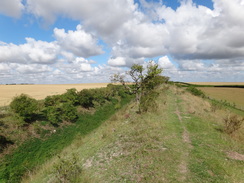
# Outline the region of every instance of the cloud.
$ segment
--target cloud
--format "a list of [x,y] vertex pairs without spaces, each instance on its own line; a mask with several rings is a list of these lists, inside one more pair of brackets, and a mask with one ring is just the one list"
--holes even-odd
[[[133,0],[123,0],[119,1],[113,0],[92,0],[88,2],[84,0],[65,0],[61,1],[55,0],[51,1],[45,0],[27,0],[27,9],[36,16],[41,17],[52,22],[60,15],[73,18],[82,22],[82,29],[72,32],[65,33],[62,29],[55,29],[57,38],[69,40],[79,34],[85,36],[92,36],[83,30],[92,30],[95,35],[104,41],[113,48],[112,57],[151,58],[167,54],[169,54],[178,59],[210,59],[239,58],[244,56],[244,39],[239,39],[244,36],[244,4],[242,0],[235,0],[231,1],[225,0],[213,0],[214,8],[213,10],[203,6],[198,6],[190,0],[185,1],[181,1],[181,5],[175,10],[161,3],[149,2],[142,0],[140,8]],[[76,50],[68,45],[62,45],[69,50],[78,54]],[[97,54],[102,51],[95,49]],[[77,55],[83,57],[85,55]],[[80,48],[78,43],[77,48]]]
[[244,15],[242,15],[244,11],[244,6],[242,5],[240,0],[228,1],[224,0],[220,1],[215,0],[214,3],[214,11],[204,6],[197,6],[189,1],[186,3],[182,3],[180,7],[175,10],[164,6],[157,9],[159,19],[165,21],[165,25],[169,33],[168,53],[179,59],[214,59],[235,58],[244,57],[244,40],[239,38],[244,36],[244,32],[242,31],[244,28]]
[[114,31],[119,28],[121,24],[131,18],[132,14],[131,14],[135,8],[134,1],[132,0],[88,0],[90,1],[84,0],[51,0],[53,1],[47,0],[27,0],[27,7],[28,11],[39,17],[43,17],[45,21],[49,23],[53,23],[58,15],[63,15],[70,18],[83,21],[85,25],[89,27],[89,26],[93,27],[102,34],[110,34]]
[[52,71],[52,68],[51,67],[46,65],[32,64],[25,65],[23,64],[12,64],[11,66],[18,72],[21,74],[35,74],[48,72]]
[[0,14],[7,15],[5,16],[10,16],[15,18],[19,18],[20,17],[23,10],[24,10],[24,5],[20,2],[23,0],[1,0],[0,3]]
[[11,43],[9,44],[5,43],[1,43],[0,46],[0,62],[13,63],[24,63],[26,64],[31,63],[48,64],[52,64],[57,58],[57,54],[59,50],[59,46],[54,42],[36,41],[35,39],[31,38],[26,38],[26,42],[25,44],[17,45]]
[[121,57],[117,57],[115,58],[111,58],[108,60],[108,64],[112,66],[126,66],[126,63],[125,58]]
[[169,70],[175,70],[176,68],[174,64],[172,64],[172,63],[167,56],[164,56],[158,59],[158,64],[161,68]]
[[76,31],[71,31],[71,30],[66,33],[64,29],[60,29],[56,28],[54,30],[54,35],[57,41],[57,42],[63,50],[70,52],[77,56],[82,57],[87,57],[85,58],[92,56],[102,54],[103,52],[101,47],[97,45],[97,41],[94,36],[90,35],[92,34],[87,33],[83,30],[81,25],[78,25]]
[[[243,77],[244,45],[244,0],[213,0],[214,5],[212,9],[194,4],[192,0],[182,0],[179,7],[176,10],[166,6],[162,0],[158,4],[154,1],[139,0],[140,5],[136,4],[133,0],[57,0],[26,0],[25,9],[20,1],[7,1],[5,0],[0,2],[4,5],[0,7],[0,13],[10,16],[16,17],[20,16],[22,10],[24,9],[38,18],[43,20],[48,24],[53,24],[58,16],[80,21],[80,25],[74,31],[57,28],[55,28],[53,32],[55,40],[51,42],[42,41],[31,38],[26,38],[26,43],[18,45],[12,44],[0,43],[0,69],[21,73],[28,73],[30,69],[37,64],[41,65],[39,75],[42,71],[52,79],[60,77],[60,80],[65,80],[72,81],[76,78],[85,78],[89,80],[94,76],[94,80],[105,78],[110,73],[121,69],[125,67],[129,67],[134,63],[144,63],[144,59],[158,57],[158,63],[164,68],[167,73],[175,78],[176,76],[181,77],[192,78],[192,72],[198,77],[204,79],[209,77],[213,78],[213,73],[216,72],[215,78],[222,79],[225,77],[227,72],[236,71],[232,76],[228,75],[228,77],[234,79]],[[92,65],[92,61],[87,58],[103,54],[103,48],[111,49],[110,58],[107,62],[108,65]],[[10,63],[21,64],[18,70],[10,68]],[[15,3],[15,6],[11,5],[12,8],[7,8],[10,3]],[[31,67],[24,67],[24,64],[30,64]],[[171,60],[177,63],[178,67],[173,64]],[[170,55],[170,59],[163,55]],[[15,14],[10,12],[18,12]],[[53,70],[49,70],[51,66]],[[40,76],[45,77],[45,74]]]

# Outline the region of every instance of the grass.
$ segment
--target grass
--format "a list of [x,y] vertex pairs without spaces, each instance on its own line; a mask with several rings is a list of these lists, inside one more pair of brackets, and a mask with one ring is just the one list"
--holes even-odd
[[[1,176],[0,182],[6,182],[7,180],[11,182],[19,182],[24,173],[33,170],[33,168],[39,166],[49,159],[62,151],[62,149],[71,143],[77,135],[83,136],[89,133],[98,127],[116,111],[114,107],[115,104],[111,104],[105,106],[99,110],[98,110],[92,115],[82,115],[79,119],[75,125],[71,125],[62,129],[58,129],[56,133],[52,134],[47,140],[33,139],[21,145],[13,154],[7,155],[5,157],[1,162],[0,167],[0,178]],[[123,105],[128,102],[129,98],[121,100],[121,104]]]
[[[78,160],[77,165],[82,168],[80,177],[76,178],[76,182],[184,182],[190,182],[194,183],[199,182],[242,182],[244,178],[243,169],[244,161],[231,158],[227,155],[227,152],[235,152],[240,154],[244,154],[243,134],[244,130],[243,127],[232,136],[228,135],[222,131],[223,127],[223,117],[232,112],[225,109],[219,109],[214,112],[211,109],[211,104],[207,101],[195,96],[192,96],[183,89],[172,87],[167,91],[162,92],[158,100],[158,110],[150,113],[146,113],[141,115],[137,114],[133,103],[123,108],[115,114],[98,128],[91,132],[83,136],[76,137],[72,144],[61,151],[59,156],[64,159],[71,159],[75,155]],[[56,182],[57,172],[54,167],[60,160],[56,156],[28,175],[23,182]]]

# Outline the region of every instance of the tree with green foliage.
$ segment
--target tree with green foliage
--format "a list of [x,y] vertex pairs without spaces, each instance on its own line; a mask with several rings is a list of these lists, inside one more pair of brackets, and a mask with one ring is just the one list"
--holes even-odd
[[12,101],[10,104],[10,108],[21,117],[22,117],[24,121],[30,121],[36,113],[38,110],[38,103],[36,99],[32,98],[27,95],[23,94],[19,95],[21,96],[16,96]]
[[114,82],[118,82],[122,84],[127,90],[136,95],[136,101],[139,106],[139,112],[147,111],[148,109],[149,104],[155,103],[156,95],[157,97],[157,93],[158,92],[154,91],[155,87],[162,83],[167,81],[169,79],[161,75],[163,69],[159,67],[159,65],[153,61],[150,61],[148,64],[146,70],[142,65],[136,64],[135,63],[127,73],[130,77],[132,79],[133,83],[132,85],[128,84],[126,84],[125,80],[125,76],[118,74],[116,74],[111,77],[111,81]]

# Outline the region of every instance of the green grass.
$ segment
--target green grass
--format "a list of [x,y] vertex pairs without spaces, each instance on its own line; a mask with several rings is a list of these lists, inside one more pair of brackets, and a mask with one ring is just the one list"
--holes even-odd
[[[22,145],[12,154],[8,155],[1,161],[0,170],[0,175],[1,179],[0,182],[7,182],[7,180],[11,182],[19,182],[21,179],[24,173],[31,170],[35,167],[40,165],[52,157],[61,152],[61,150],[72,142],[77,135],[83,136],[89,133],[98,127],[116,111],[114,107],[115,104],[109,104],[98,110],[92,115],[82,115],[79,119],[76,124],[65,127],[62,129],[58,129],[56,133],[52,134],[47,140],[33,139],[27,142]],[[121,101],[122,105],[128,102],[129,98],[128,98]]]
[[[81,175],[72,177],[73,182],[163,182],[190,182],[194,183],[211,182],[228,182],[239,183],[244,180],[243,161],[231,159],[226,153],[231,151],[243,154],[244,145],[242,141],[235,137],[227,135],[221,131],[223,114],[228,113],[223,109],[219,109],[215,112],[211,112],[211,105],[203,99],[186,93],[184,89],[177,88],[171,86],[168,91],[162,91],[157,101],[158,103],[157,111],[141,114],[137,114],[135,104],[131,103],[112,115],[107,116],[105,122],[94,127],[85,133],[79,133],[70,140],[70,145],[64,145],[65,148],[56,151],[56,155],[44,163],[40,162],[38,168],[28,174],[22,182],[38,183],[47,182],[58,182],[57,176],[59,175],[56,167],[59,165],[63,168],[71,166],[73,157],[78,160],[73,164],[81,169]],[[92,120],[101,120],[101,118],[109,112],[105,110]],[[235,133],[238,134],[243,133],[243,128]],[[79,131],[83,131],[79,126]],[[70,136],[68,132],[67,139]]]

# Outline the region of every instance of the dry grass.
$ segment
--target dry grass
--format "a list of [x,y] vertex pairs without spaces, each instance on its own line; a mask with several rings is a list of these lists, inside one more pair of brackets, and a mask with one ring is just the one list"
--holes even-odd
[[226,101],[232,104],[233,103],[235,103],[236,107],[242,109],[244,109],[244,89],[242,88],[226,88],[206,87],[200,87],[199,89],[203,91],[205,94],[211,98],[215,98],[214,99]]
[[203,85],[244,85],[244,82],[189,82],[190,84]]
[[55,95],[64,93],[67,89],[74,88],[75,88],[79,91],[83,89],[95,88],[106,87],[108,83],[91,83],[87,84],[67,84],[47,85],[0,85],[0,94],[1,92],[0,101],[0,106],[4,106],[9,105],[13,97],[14,97],[23,93],[28,95],[36,99],[43,99],[47,96],[51,95]]

